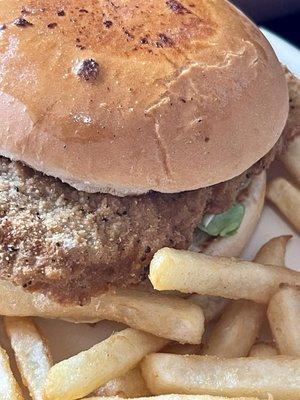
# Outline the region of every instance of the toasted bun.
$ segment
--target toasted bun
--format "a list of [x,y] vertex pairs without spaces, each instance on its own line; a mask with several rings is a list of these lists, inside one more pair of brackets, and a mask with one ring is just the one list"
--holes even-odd
[[153,190],[163,192],[176,192],[206,187],[232,178],[243,172],[269,151],[279,138],[285,123],[288,111],[288,93],[283,71],[272,49],[258,29],[241,13],[224,0],[170,0],[104,1],[62,0],[58,2],[47,0],[1,1],[0,9],[1,37],[0,56],[0,154],[16,160],[20,160],[39,171],[57,177],[79,189],[92,192],[102,191],[120,195],[137,194]]
[[252,235],[259,221],[263,209],[266,189],[266,173],[264,171],[253,179],[248,189],[248,195],[244,201],[245,207],[245,214],[241,225],[237,233],[232,236],[224,238],[218,238],[210,242],[209,245],[204,248],[199,247],[196,242],[191,246],[191,250],[196,251],[202,251],[206,254],[214,256],[233,257],[239,257]]

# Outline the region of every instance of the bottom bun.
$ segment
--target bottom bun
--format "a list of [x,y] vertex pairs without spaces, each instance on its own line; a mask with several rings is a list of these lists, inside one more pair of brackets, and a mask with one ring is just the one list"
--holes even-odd
[[261,174],[254,177],[248,189],[248,194],[243,203],[245,206],[245,214],[239,230],[235,235],[224,238],[216,238],[209,242],[205,247],[196,245],[194,242],[190,249],[191,250],[201,252],[212,256],[235,257],[239,257],[252,235],[259,221],[263,209],[266,189],[266,174],[264,170]]

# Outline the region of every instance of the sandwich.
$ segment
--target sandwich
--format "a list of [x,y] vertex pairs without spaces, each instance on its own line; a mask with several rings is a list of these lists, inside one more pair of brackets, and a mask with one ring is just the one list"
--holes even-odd
[[290,138],[290,129],[284,129],[289,111],[289,96],[284,70],[264,36],[250,20],[226,0],[163,0],[137,1],[111,0],[83,1],[10,0],[0,2],[0,265],[0,278],[32,292],[38,291],[63,304],[88,302],[91,297],[109,290],[137,285],[146,279],[151,258],[156,251],[165,246],[236,257],[248,241],[259,219],[263,206],[266,180],[265,173],[274,159],[282,153]]

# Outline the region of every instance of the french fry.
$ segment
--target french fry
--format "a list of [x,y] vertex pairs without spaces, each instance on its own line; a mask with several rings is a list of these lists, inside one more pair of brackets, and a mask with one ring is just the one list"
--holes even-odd
[[[292,237],[291,235],[284,235],[277,237],[273,238],[267,242],[263,245],[255,256],[254,261],[260,264],[267,265],[280,266],[285,267],[285,260],[286,250],[288,242]],[[272,336],[266,314],[264,320],[260,334],[260,339],[265,340],[272,341]]]
[[283,286],[279,290],[271,299],[269,304],[267,313],[271,329],[279,350],[280,354],[300,357],[300,288]]
[[128,328],[113,335],[104,341],[94,346],[93,347],[55,365],[50,370],[46,381],[45,390],[45,400],[71,400],[84,397],[109,381],[126,373],[135,367],[142,359],[146,355],[159,350],[166,345],[167,341],[147,333]]
[[254,262],[265,265],[281,266],[285,266],[285,261],[286,249],[288,241],[292,238],[292,235],[285,235],[273,238],[263,245],[258,252],[255,257]]
[[[285,152],[281,158],[286,168],[290,173],[290,174],[296,178],[299,183],[300,181],[300,137],[299,135],[294,138],[294,140],[289,143],[287,151]],[[300,125],[298,128],[300,133]]]
[[155,289],[160,290],[178,290],[185,293],[193,293],[213,295],[233,299],[245,299],[254,301],[258,303],[268,303],[271,297],[278,289],[281,283],[293,284],[300,285],[300,273],[296,271],[281,267],[267,266],[247,261],[234,259],[213,257],[198,253],[167,248],[164,248],[155,253],[150,265],[150,279]]
[[278,355],[278,353],[275,347],[269,344],[261,342],[262,343],[257,343],[253,345],[249,353],[249,357],[270,357]]
[[201,307],[202,310],[204,315],[205,321],[207,323],[216,319],[220,316],[222,312],[228,303],[228,300],[224,298],[220,297],[205,295],[194,294],[189,297],[190,302],[191,301],[195,304]]
[[150,393],[143,378],[139,367],[136,367],[119,377],[109,381],[104,385],[97,389],[94,393],[95,396],[109,397],[116,396],[126,398],[133,398],[138,397],[149,396]]
[[90,303],[84,306],[74,305],[65,306],[55,302],[40,293],[29,293],[7,281],[0,280],[0,315],[13,316],[38,316],[46,318],[58,318],[75,322],[95,322],[105,319],[123,323],[133,328],[148,332],[160,337],[165,337],[179,342],[196,344],[200,343],[204,328],[204,318],[202,309],[188,300],[173,296],[168,296],[158,293],[150,293],[138,290],[121,290],[115,293],[109,292],[92,299]]
[[203,354],[210,355],[214,355],[225,358],[243,357],[247,356],[251,348],[258,336],[263,320],[265,313],[265,306],[246,300],[237,300],[228,305],[225,310],[220,319],[214,327],[203,350]]
[[[204,395],[188,395],[172,394],[170,395],[162,395],[158,396],[144,397],[133,399],[134,400],[260,400],[256,398],[243,397],[236,398],[228,398],[216,396]],[[121,398],[117,397],[107,397],[105,400],[122,400]],[[89,398],[89,400],[104,400],[102,397],[91,397],[93,398]]]
[[23,400],[23,396],[22,396],[20,387],[14,377],[12,372],[10,368],[9,359],[4,349],[0,348],[0,400]]
[[267,191],[267,197],[280,211],[287,219],[294,228],[300,233],[300,190],[284,178],[276,178],[269,183]]
[[[282,236],[273,238],[261,247],[256,256],[254,261],[261,264],[268,265],[272,265],[285,266],[285,258],[287,243],[293,237],[290,235],[284,235]],[[209,322],[219,317],[222,312],[228,303],[229,302],[225,298],[206,295],[193,294],[188,298],[193,302],[201,307],[203,311],[206,322]]]
[[47,375],[52,365],[52,359],[47,344],[35,324],[30,318],[8,317],[3,319],[6,332],[10,340],[11,346],[14,351],[17,365],[22,377],[22,380],[25,386],[28,387],[30,394],[33,400],[43,400],[43,389]]
[[267,358],[258,358],[250,357],[244,358],[222,359],[211,356],[183,356],[158,353],[149,355],[144,359],[141,365],[143,375],[150,390],[153,394],[169,394],[173,393],[221,395],[231,397],[237,396],[268,398],[269,393],[276,400],[300,399],[300,358],[278,356]]

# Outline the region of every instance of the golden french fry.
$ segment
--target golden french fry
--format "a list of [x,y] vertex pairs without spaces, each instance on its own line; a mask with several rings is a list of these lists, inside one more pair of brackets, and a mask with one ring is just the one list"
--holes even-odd
[[0,348],[0,400],[23,400],[23,396],[22,396],[20,387],[14,377],[12,372],[10,368],[9,359],[4,349]]
[[228,305],[225,310],[220,319],[214,327],[203,350],[203,354],[210,355],[214,355],[225,358],[243,357],[247,356],[251,348],[258,336],[263,320],[265,313],[265,306],[246,300],[237,300]]
[[[228,398],[216,396],[204,395],[186,395],[176,394],[173,394],[169,395],[162,395],[158,396],[144,397],[133,399],[134,400],[260,400],[256,398],[243,397],[236,398]],[[104,399],[107,400],[122,400],[121,398],[117,397],[108,397]],[[91,397],[93,398],[89,398],[89,400],[105,400],[101,397]]]
[[143,378],[139,367],[137,367],[124,374],[119,377],[109,381],[104,385],[97,389],[94,393],[95,396],[109,397],[116,396],[126,398],[133,398],[138,397],[149,396],[150,393]]
[[267,197],[281,212],[287,219],[296,230],[300,233],[300,190],[284,178],[276,178],[269,183],[267,191]]
[[204,316],[206,324],[207,323],[216,319],[220,316],[222,312],[228,303],[227,299],[221,297],[205,295],[194,294],[189,297],[190,302],[191,301],[202,308],[200,309],[202,309]]
[[265,265],[281,266],[284,267],[285,265],[285,261],[286,249],[288,241],[292,238],[292,235],[285,235],[273,238],[263,245],[258,252],[255,257],[254,262]]
[[189,355],[196,354],[200,354],[201,350],[201,346],[200,345],[182,344],[174,342],[169,342],[161,351],[161,352],[173,354]]
[[[292,238],[291,234],[278,237],[274,238],[269,241],[264,245],[260,249],[257,254],[254,261],[261,264],[268,265],[272,265],[285,266],[285,258],[287,242]],[[228,303],[228,300],[221,297],[210,296],[206,295],[200,295],[194,294],[189,297],[189,299],[197,304],[202,308],[206,322],[208,322],[217,318],[218,318]]]
[[296,284],[300,285],[300,273],[296,271],[281,267],[267,266],[247,261],[227,258],[213,257],[198,253],[167,248],[164,248],[155,253],[150,265],[150,279],[155,289],[162,290],[178,290],[185,293],[191,293],[206,294],[234,299],[245,299],[252,300],[259,303],[268,303],[271,297],[278,289],[281,283]]
[[166,345],[167,341],[147,333],[128,328],[113,335],[104,341],[94,346],[93,347],[55,365],[51,368],[46,381],[45,390],[45,399],[50,400],[71,400],[80,398],[85,396],[104,384],[113,379],[119,377],[132,369],[140,362],[145,355],[159,350]]
[[269,304],[267,313],[271,329],[279,350],[280,354],[300,357],[300,288],[283,286],[279,290],[271,299]]
[[[260,264],[267,265],[280,266],[285,267],[285,259],[287,243],[293,237],[290,235],[284,235],[277,237],[273,238],[267,242],[263,245],[255,256],[254,261]],[[272,338],[269,326],[266,314],[260,334],[260,339],[265,340],[272,340]]]
[[[300,136],[298,135],[289,143],[287,151],[283,155],[281,158],[286,168],[290,173],[290,174],[296,178],[299,183],[300,181]],[[300,133],[300,125],[298,128]]]
[[47,345],[45,341],[34,322],[30,318],[14,317],[7,317],[3,319],[6,332],[10,340],[11,346],[14,351],[18,368],[21,374],[23,383],[28,389],[33,400],[43,400],[43,389],[47,375],[52,365],[52,359]]
[[261,342],[262,343],[257,343],[253,345],[249,353],[249,357],[270,357],[278,355],[277,349],[273,346],[269,344]]
[[250,357],[244,358],[222,359],[211,356],[184,356],[159,353],[148,355],[141,364],[142,372],[148,387],[153,394],[169,394],[173,393],[221,395],[230,397],[239,396],[252,396],[267,399],[269,394],[273,396],[275,400],[288,400],[300,398],[300,358],[278,356],[267,358],[260,358]]
[[22,288],[14,286],[11,282],[0,280],[0,315],[13,316],[38,316],[48,318],[59,318],[70,321],[79,322],[95,322],[105,319],[123,323],[133,328],[148,332],[160,337],[165,337],[179,342],[196,344],[200,343],[204,328],[204,318],[202,309],[188,300],[173,296],[168,296],[158,293],[153,293],[137,290],[120,290],[115,293],[109,292],[92,299],[90,303],[84,306],[74,305],[65,306],[51,300],[42,294],[25,292]]

